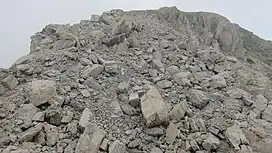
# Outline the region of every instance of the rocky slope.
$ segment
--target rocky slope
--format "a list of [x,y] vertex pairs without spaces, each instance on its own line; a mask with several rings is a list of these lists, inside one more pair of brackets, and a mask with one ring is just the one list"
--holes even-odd
[[174,7],[155,10],[125,12],[121,10],[112,10],[101,15],[93,15],[90,20],[84,20],[74,25],[48,25],[40,32],[31,37],[31,45],[29,54],[17,60],[9,70],[0,69],[0,152],[7,153],[113,153],[193,153],[270,153],[272,148],[272,96],[271,75],[272,44],[231,23],[225,18],[217,14],[200,12],[194,13],[181,12]]

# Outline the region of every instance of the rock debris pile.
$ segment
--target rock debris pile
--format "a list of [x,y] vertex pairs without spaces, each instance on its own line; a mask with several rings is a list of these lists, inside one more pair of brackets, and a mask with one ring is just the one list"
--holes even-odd
[[165,7],[157,10],[133,11],[112,10],[99,15],[92,15],[90,20],[84,20],[77,24],[71,25],[60,25],[52,24],[48,25],[40,32],[31,37],[30,54],[20,58],[8,69],[0,69],[0,152],[5,153],[180,153],[271,153],[272,147],[272,97],[271,70],[272,44],[268,41],[263,40],[235,24],[230,23],[227,19],[217,14],[200,12],[194,13],[188,13],[180,11],[175,7]]

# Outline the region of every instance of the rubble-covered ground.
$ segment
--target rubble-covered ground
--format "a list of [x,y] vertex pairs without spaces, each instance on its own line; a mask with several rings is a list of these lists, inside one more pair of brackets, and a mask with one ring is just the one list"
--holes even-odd
[[31,37],[31,45],[29,54],[17,60],[10,69],[0,69],[0,152],[7,153],[148,153],[271,153],[272,145],[272,101],[271,70],[272,44],[231,23],[225,18],[217,14],[200,12],[196,13],[181,12],[174,7],[165,7],[158,10],[138,11],[125,12],[121,10],[112,10],[101,15],[93,15],[90,20],[83,20],[79,24],[69,25],[48,25],[40,32]]

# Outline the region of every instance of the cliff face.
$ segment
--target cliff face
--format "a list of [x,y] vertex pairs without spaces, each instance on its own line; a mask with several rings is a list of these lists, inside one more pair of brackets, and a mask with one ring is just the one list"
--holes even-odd
[[188,35],[189,38],[197,38],[189,41],[197,41],[197,43],[208,45],[217,45],[214,43],[218,43],[220,48],[225,53],[230,55],[234,55],[239,58],[245,60],[245,57],[250,56],[259,60],[271,66],[272,52],[272,46],[271,42],[262,39],[250,32],[240,27],[236,24],[231,23],[229,20],[222,16],[214,13],[199,12],[191,13],[179,11],[176,7],[166,7],[158,10],[157,13],[159,19],[170,23],[170,25],[178,31],[185,35]]

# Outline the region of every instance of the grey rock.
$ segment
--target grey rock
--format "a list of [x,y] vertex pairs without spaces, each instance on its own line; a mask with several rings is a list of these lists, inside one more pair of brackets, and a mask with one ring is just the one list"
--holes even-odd
[[71,142],[70,142],[64,150],[64,153],[75,153],[76,143],[77,142],[73,141]]
[[111,65],[107,65],[105,66],[105,70],[107,73],[114,74],[119,74],[119,68],[117,64],[109,64]]
[[36,135],[35,135],[33,139],[35,143],[41,144],[41,145],[45,144],[46,140],[45,139],[45,135],[43,131],[41,131]]
[[158,148],[153,148],[150,153],[164,153]]
[[255,102],[254,106],[259,110],[262,111],[267,107],[268,101],[262,94],[260,94],[255,97]]
[[20,149],[19,147],[19,149],[9,152],[12,153],[29,153],[31,152],[27,149]]
[[141,99],[141,108],[143,115],[146,120],[147,124],[148,127],[152,127],[162,125],[167,125],[169,122],[168,112],[165,104],[159,92],[155,87],[151,86],[150,85],[150,89],[147,92]]
[[77,123],[76,122],[72,122],[68,124],[67,127],[68,131],[72,134],[76,134],[78,131],[77,127]]
[[153,60],[153,62],[154,68],[163,73],[165,72],[165,70],[164,66],[162,62],[158,60]]
[[83,134],[80,137],[78,141],[76,146],[75,153],[97,153],[102,142],[102,141],[106,135],[106,132],[100,129],[94,124],[89,124],[85,129]]
[[81,93],[83,97],[87,98],[91,96],[88,90],[86,89],[82,89],[84,90],[80,90],[80,94]]
[[118,44],[114,46],[114,51],[118,54],[124,55],[128,53],[128,48],[129,50],[128,44],[125,42]]
[[100,150],[104,151],[108,151],[109,145],[110,140],[109,142],[109,140],[105,138],[105,140],[104,138],[100,146]]
[[238,126],[235,125],[230,127],[225,131],[225,135],[227,139],[235,149],[235,150],[239,150],[240,149],[239,145],[242,144],[249,144],[249,142],[243,132]]
[[87,126],[90,122],[90,121],[93,117],[93,115],[89,108],[85,108],[80,118],[79,122],[79,126],[83,128],[86,128]]
[[140,146],[141,142],[141,140],[140,139],[136,139],[134,140],[129,142],[128,146],[127,144],[128,148],[135,148],[139,146]]
[[211,80],[211,87],[214,88],[223,88],[227,86],[226,80],[225,80],[224,76],[223,76],[219,74],[217,75],[212,76],[210,80]]
[[160,88],[165,89],[173,87],[172,86],[172,82],[167,80],[160,80],[162,81],[158,81],[157,84]]
[[91,77],[95,78],[97,77],[103,72],[104,68],[103,66],[98,64],[95,64],[91,66],[87,66],[84,71],[83,71],[81,76],[86,79],[86,78]]
[[176,138],[180,133],[179,134],[178,126],[176,124],[170,123],[166,131],[166,142],[169,144],[173,144]]
[[53,146],[58,142],[59,138],[59,132],[57,127],[49,124],[44,124],[44,129],[46,137],[46,145],[49,146]]
[[180,71],[179,67],[178,67],[174,65],[171,66],[167,68],[166,67],[166,71],[170,73],[172,75],[179,73]]
[[187,96],[191,102],[194,106],[201,109],[205,107],[209,101],[210,99],[208,93],[205,92],[200,90],[192,89],[188,92]]
[[128,23],[127,23],[125,19],[121,19],[116,25],[113,29],[112,34],[113,36],[121,34],[126,34],[126,35],[130,33],[131,32],[131,28]]
[[184,118],[186,112],[188,108],[188,103],[187,105],[186,101],[184,101],[180,102],[181,103],[175,105],[173,109],[171,110],[170,115],[171,119],[174,120],[179,121]]
[[74,115],[72,111],[67,111],[65,116],[63,116],[61,122],[64,123],[70,123],[72,121],[73,117],[73,115]]
[[135,38],[137,37],[129,37],[127,40],[129,44],[130,47],[139,47],[139,44],[137,39]]
[[148,128],[146,131],[147,134],[149,135],[158,137],[163,135],[164,133],[164,129],[163,128],[155,127],[153,128]]
[[17,65],[16,68],[18,71],[23,72],[24,72],[30,69],[30,65],[28,64],[20,64],[22,65]]
[[6,90],[5,86],[4,85],[3,86],[1,82],[0,84],[0,96],[5,94]]
[[55,96],[56,92],[56,83],[52,81],[46,80],[35,80],[31,83],[29,95],[30,95],[30,100],[35,106],[39,106],[47,102]]
[[195,140],[191,140],[190,143],[190,145],[194,151],[196,151],[200,150],[200,149],[196,141]]
[[140,101],[138,93],[131,93],[129,97],[129,104],[134,107],[139,107],[140,105]]
[[87,58],[80,58],[80,61],[83,66],[92,65],[93,65],[92,61]]
[[266,120],[268,122],[272,122],[272,105],[268,105],[268,106],[264,111],[262,115],[262,119]]
[[196,122],[197,125],[200,131],[201,132],[205,132],[206,131],[206,127],[203,119],[202,118],[198,118]]
[[220,143],[219,139],[211,134],[209,134],[207,138],[206,138],[202,144],[203,148],[208,151],[212,150],[217,149]]
[[17,79],[17,77],[16,79],[13,75],[9,75],[9,76],[3,79],[2,82],[5,86],[11,90],[15,88],[18,84],[19,83]]
[[109,46],[115,46],[113,45],[119,44],[123,42],[124,42],[125,38],[125,34],[121,34],[114,36],[106,43],[107,45],[107,46],[111,47]]
[[11,141],[9,136],[6,136],[2,135],[0,139],[0,146],[1,148],[4,147],[4,146],[9,144],[10,142]]
[[130,87],[129,83],[125,82],[122,82],[118,85],[117,90],[117,91],[121,93],[126,92],[129,88]]
[[45,113],[45,117],[47,122],[53,125],[59,126],[59,124],[60,126],[62,122],[61,121],[63,116],[62,112],[60,108],[49,108],[51,109],[47,109]]
[[169,44],[167,40],[163,39],[159,41],[159,46],[164,49],[168,48],[169,46]]
[[43,112],[37,112],[33,117],[32,119],[35,121],[38,121],[43,122],[45,118],[45,113]]
[[135,108],[130,105],[126,104],[122,105],[121,104],[121,108],[124,113],[125,114],[131,116],[139,115],[140,114],[140,110]]
[[19,138],[20,138],[19,141],[22,142],[28,141],[30,140],[42,130],[43,126],[43,125],[44,124],[40,123],[34,126],[35,127],[30,128],[22,133]]
[[104,88],[94,79],[95,78],[89,77],[88,79],[84,81],[84,85],[86,85],[91,88],[96,90],[100,90]]
[[123,114],[123,112],[120,105],[118,101],[114,100],[112,102],[111,100],[111,105],[110,105],[112,109],[113,116],[116,116],[114,117],[119,116]]
[[22,104],[18,111],[18,118],[22,120],[23,120],[23,124],[22,126],[23,128],[27,128],[31,126],[32,122],[32,120],[33,116],[37,113],[39,109],[37,108],[32,104]]
[[127,152],[126,147],[125,145],[118,140],[114,141],[109,147],[109,153],[126,153]]
[[91,17],[90,21],[93,22],[99,22],[100,20],[100,16],[98,15],[91,15]]

